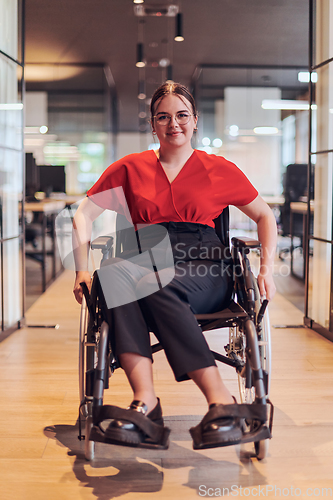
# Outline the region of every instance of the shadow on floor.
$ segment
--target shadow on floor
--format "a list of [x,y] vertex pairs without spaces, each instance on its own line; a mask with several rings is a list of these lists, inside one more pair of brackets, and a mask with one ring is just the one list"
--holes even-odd
[[[248,457],[238,459],[233,454],[233,461],[214,459],[203,454],[184,447],[172,441],[168,450],[149,450],[96,443],[96,458],[91,462],[87,462],[84,456],[84,441],[78,441],[78,425],[55,425],[44,428],[44,433],[48,438],[56,440],[68,449],[68,455],[76,457],[72,468],[76,478],[85,488],[89,488],[98,500],[110,500],[132,492],[141,493],[157,493],[169,486],[174,487],[174,483],[183,478],[169,476],[168,470],[184,469],[183,473],[186,483],[180,483],[191,490],[195,495],[199,495],[200,488],[211,487],[217,488],[221,486],[231,489],[233,485],[242,484],[242,487],[251,486],[255,483],[261,485],[266,484],[266,478],[256,469],[255,478],[248,472],[248,466],[253,471],[253,464],[252,459]],[[184,438],[183,431],[192,425],[193,416],[185,416],[181,416],[165,418],[165,422],[172,421],[173,433],[182,442]],[[226,455],[220,451],[220,456]],[[201,417],[195,417],[197,421]]]

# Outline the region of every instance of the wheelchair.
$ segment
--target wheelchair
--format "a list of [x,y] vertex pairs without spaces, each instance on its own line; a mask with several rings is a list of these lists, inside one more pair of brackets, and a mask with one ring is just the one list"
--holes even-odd
[[[269,399],[271,366],[271,344],[267,300],[261,301],[256,279],[252,272],[248,254],[253,249],[258,249],[260,245],[259,241],[246,237],[233,237],[231,246],[229,240],[229,211],[227,207],[214,222],[216,232],[222,243],[229,248],[233,263],[234,285],[233,295],[227,308],[210,314],[196,314],[195,316],[203,332],[223,328],[229,328],[229,339],[223,355],[212,350],[215,359],[235,369],[238,379],[241,404],[237,405],[237,415],[232,415],[243,420],[243,436],[240,444],[254,442],[253,456],[260,460],[267,456],[269,440],[272,436],[272,428],[274,407]],[[106,305],[97,274],[95,270],[90,293],[83,282],[82,287],[84,295],[81,308],[79,336],[79,392],[80,396],[79,415],[79,440],[85,440],[85,458],[90,461],[94,459],[96,441],[106,442],[99,431],[98,424],[102,419],[110,418],[108,408],[116,408],[103,404],[104,389],[109,388],[109,379],[119,366],[116,356],[112,349],[112,341],[107,322]],[[91,250],[100,250],[103,256],[102,261],[121,254],[124,244],[118,237],[115,246],[112,236],[100,236],[91,243]],[[193,440],[194,449],[201,449],[200,424],[190,430]],[[153,354],[163,349],[159,342],[151,346]],[[82,429],[84,423],[85,428],[84,435]]]

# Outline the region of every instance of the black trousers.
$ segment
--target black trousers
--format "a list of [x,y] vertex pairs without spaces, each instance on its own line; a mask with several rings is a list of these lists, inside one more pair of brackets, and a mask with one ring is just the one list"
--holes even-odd
[[223,259],[224,248],[218,239],[213,228],[199,224],[181,223],[169,223],[163,226],[167,228],[173,254],[173,267],[167,266],[157,272],[150,266],[138,265],[144,263],[118,258],[110,259],[101,269],[99,274],[104,296],[108,295],[108,318],[114,350],[116,355],[128,352],[133,352],[152,359],[149,331],[153,331],[164,349],[168,360],[177,381],[189,379],[187,373],[201,368],[216,365],[215,360],[196,320],[194,314],[215,312],[227,305],[231,296],[233,285],[230,268],[227,257]]

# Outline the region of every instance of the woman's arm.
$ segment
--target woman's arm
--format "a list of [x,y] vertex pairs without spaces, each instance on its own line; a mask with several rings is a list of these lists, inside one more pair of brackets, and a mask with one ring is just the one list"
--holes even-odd
[[277,228],[275,218],[273,212],[259,194],[256,199],[247,205],[236,207],[249,217],[257,224],[258,238],[262,246],[261,248],[260,269],[258,277],[258,283],[261,295],[265,295],[268,300],[272,299],[276,290],[273,278],[273,270],[277,239]]
[[80,285],[81,282],[85,282],[90,290],[91,278],[88,268],[88,256],[90,247],[90,243],[92,231],[92,223],[104,210],[89,199],[87,196],[80,205],[74,217],[73,224],[73,235],[72,233],[74,260],[75,262],[76,275],[73,292],[76,300],[80,305],[82,302],[82,289]]

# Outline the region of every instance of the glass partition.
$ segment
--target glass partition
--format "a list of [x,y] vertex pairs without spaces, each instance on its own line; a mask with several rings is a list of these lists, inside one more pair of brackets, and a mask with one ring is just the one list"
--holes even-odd
[[[333,340],[333,298],[332,275],[332,252],[333,240],[332,236],[333,212],[333,104],[333,39],[332,35],[333,25],[333,2],[329,0],[310,0],[310,48],[309,57],[311,64],[312,84],[310,84],[311,128],[310,133],[316,132],[315,140],[311,134],[309,157],[309,162],[313,171],[313,202],[309,203],[308,210],[314,223],[309,225],[309,242],[307,250],[306,300],[305,315],[305,323],[332,340]],[[311,185],[308,192],[311,198]]]
[[[280,199],[283,191],[283,176],[288,164],[307,162],[309,121],[308,116],[308,84],[303,75],[307,75],[307,68],[301,67],[272,66],[218,65],[203,64],[196,72],[193,87],[199,110],[198,130],[196,148],[221,156],[233,162],[249,177],[262,196],[269,201]],[[248,223],[246,218],[238,211],[232,211],[231,224],[238,227]]]
[[22,26],[22,3],[14,0],[0,0],[0,145],[0,246],[1,264],[0,268],[1,326],[1,330],[17,327],[24,314],[23,307],[24,280],[23,275],[24,262],[23,257],[23,219],[22,215],[23,187],[23,91],[23,65],[20,61],[23,53]]

